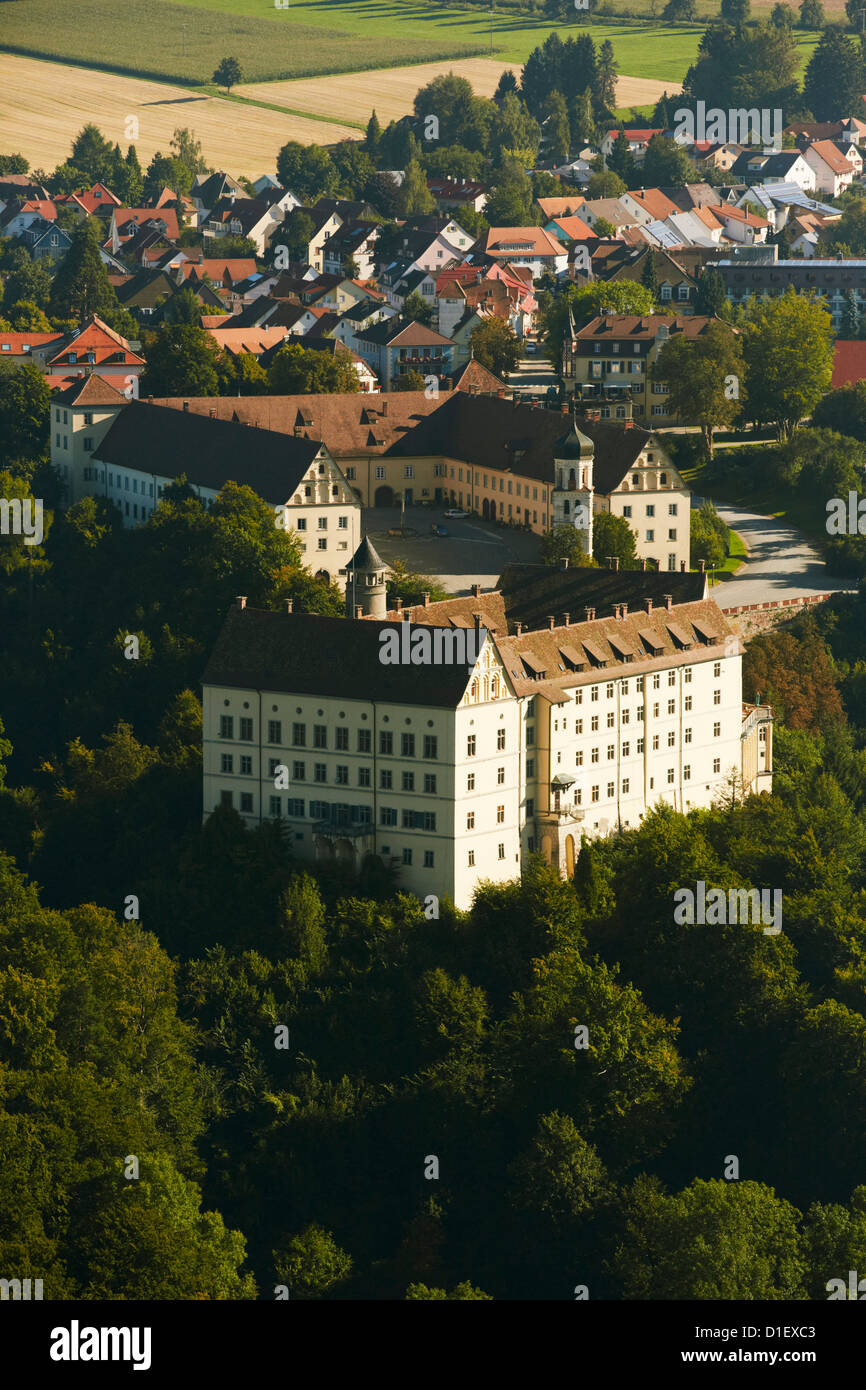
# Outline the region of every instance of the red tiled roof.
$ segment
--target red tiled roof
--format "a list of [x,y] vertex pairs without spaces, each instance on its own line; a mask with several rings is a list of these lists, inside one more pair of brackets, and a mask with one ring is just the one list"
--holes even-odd
[[856,340],[836,340],[834,347],[834,356],[831,383],[831,388],[834,389],[866,379],[866,341]]
[[3,356],[25,355],[25,349],[43,345],[53,341],[61,342],[63,335],[59,333],[50,331],[48,332],[0,332],[0,361]]

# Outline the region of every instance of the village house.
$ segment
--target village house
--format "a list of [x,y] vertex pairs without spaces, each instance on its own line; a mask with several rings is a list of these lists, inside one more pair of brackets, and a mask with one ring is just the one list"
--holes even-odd
[[651,369],[665,343],[674,335],[683,334],[688,339],[697,338],[715,320],[696,315],[608,315],[597,315],[581,328],[564,344],[564,374],[580,386],[591,385],[627,394],[635,416],[651,425],[678,423],[670,416],[667,402],[668,388],[664,383],[653,380]]
[[372,369],[381,383],[384,391],[395,389],[400,379],[415,371],[425,377],[432,376],[438,379],[452,370],[454,363],[454,343],[434,330],[418,322],[408,322],[396,316],[355,332],[356,350]]
[[[836,197],[853,182],[856,171],[854,163],[831,140],[817,140],[808,145],[803,156],[807,165],[814,171],[816,191]],[[862,161],[859,169],[862,173]]]
[[547,271],[557,274],[566,270],[568,263],[567,250],[557,238],[540,227],[490,227],[486,237],[484,254],[495,263],[508,263],[518,267],[522,266],[530,269],[535,280]]
[[[627,129],[623,132],[627,142],[629,151],[638,166],[644,162],[647,147],[651,138],[655,135],[663,134],[661,127],[651,129]],[[605,164],[611,154],[621,132],[615,129],[607,131],[600,142],[600,152],[604,156]]]

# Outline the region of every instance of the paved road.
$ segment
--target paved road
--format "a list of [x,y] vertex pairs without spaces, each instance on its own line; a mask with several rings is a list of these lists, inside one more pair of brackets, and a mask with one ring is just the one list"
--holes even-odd
[[544,396],[551,385],[557,385],[557,378],[549,361],[542,351],[540,345],[536,355],[521,358],[515,371],[509,374],[508,385],[518,393],[536,396]]
[[725,522],[740,534],[749,551],[748,561],[734,580],[716,583],[710,591],[720,606],[729,607],[842,591],[852,587],[850,580],[830,575],[815,550],[800,532],[772,518],[751,513],[726,504],[717,504],[718,512]]

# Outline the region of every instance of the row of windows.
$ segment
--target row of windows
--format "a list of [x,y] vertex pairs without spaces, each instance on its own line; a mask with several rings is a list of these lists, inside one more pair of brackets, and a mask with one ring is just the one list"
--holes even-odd
[[[476,756],[477,746],[477,736],[473,734],[467,737],[467,749],[466,753],[467,757],[472,757]],[[503,751],[506,747],[506,730],[500,727],[497,731],[496,747],[497,751]]]
[[[317,518],[317,529],[323,531],[328,529],[328,516],[321,516]],[[298,531],[307,531],[307,518],[301,517],[296,520],[295,525]],[[338,529],[348,529],[348,516],[338,516]]]
[[[336,785],[350,785],[350,766],[337,764],[334,769],[334,780]],[[296,781],[307,781],[307,763],[296,760],[291,763],[291,780]],[[401,791],[414,792],[422,788],[416,788],[416,773],[404,770],[401,774]],[[314,762],[312,781],[325,784],[328,780],[328,769],[325,763]],[[357,769],[357,787],[371,788],[371,769],[365,765]],[[380,769],[379,784],[381,790],[394,790],[393,773],[391,769]],[[437,795],[437,775],[424,773],[423,778],[423,790],[425,794]],[[289,767],[275,758],[269,758],[269,777],[277,777],[281,767]],[[233,755],[222,754],[221,769],[225,774],[233,772]],[[240,757],[240,770],[242,775],[252,771],[252,758]]]
[[[476,828],[476,813],[473,811],[469,811],[466,817],[466,830],[472,830]],[[496,824],[504,824],[505,820],[505,804],[499,804],[496,809]]]
[[[327,725],[313,724],[312,729],[312,748],[327,750],[329,746],[329,730]],[[372,730],[359,728],[356,732],[356,752],[367,755],[372,752]],[[338,726],[333,730],[335,751],[350,751],[350,733],[348,726]],[[416,734],[403,732],[400,736],[400,756],[405,757],[416,757]],[[394,756],[395,738],[393,731],[379,731],[379,753],[384,756]],[[438,758],[438,736],[424,734],[422,743],[423,759],[434,760]],[[296,747],[307,747],[307,723],[292,722],[291,744]],[[267,725],[267,744],[282,745],[282,720],[268,720]],[[219,734],[220,739],[234,740],[235,719],[232,715],[220,715]],[[252,741],[254,736],[252,718],[239,717],[239,741]]]
[[[467,862],[469,867],[475,867],[475,850],[471,849],[468,852]],[[505,847],[504,843],[499,843],[497,849],[497,856],[500,861],[505,859]]]
[[[678,516],[678,503],[672,503],[668,505],[668,516]],[[647,518],[655,518],[655,504],[647,504],[645,511]],[[631,518],[633,513],[633,508],[631,504],[623,506],[623,516],[627,518]],[[669,532],[669,537],[676,540],[676,532]]]
[[[590,799],[593,804],[601,801],[601,787],[599,783],[590,787]],[[616,784],[613,780],[606,783],[606,799],[613,799],[616,795]],[[675,784],[676,778],[676,768],[668,768],[666,772],[666,784],[671,785]],[[576,787],[573,792],[575,805],[582,805],[582,788]],[[622,778],[621,791],[623,795],[628,795],[630,790],[630,778]],[[684,781],[691,780],[691,765],[684,765],[682,773]],[[715,758],[713,764],[713,774],[719,774],[721,767],[721,759]],[[654,788],[654,779],[650,779],[650,789]]]
[[[645,741],[642,737],[635,740],[635,755],[642,755],[645,750]],[[675,730],[670,730],[667,735],[667,747],[676,747],[677,738]],[[683,732],[683,740],[685,744],[691,744],[693,740],[693,728],[686,728]],[[621,756],[625,758],[630,756],[631,741],[624,741],[621,746]],[[590,761],[597,764],[600,760],[600,747],[590,749]],[[575,762],[577,766],[583,766],[584,760],[584,750],[577,750],[575,754]],[[613,743],[607,746],[607,760],[613,760],[616,755],[616,747]],[[660,746],[660,735],[652,735],[651,749],[656,752]],[[721,729],[719,722],[713,725],[713,737],[720,737]],[[530,762],[527,762],[527,776],[529,776]],[[561,761],[559,753],[556,762]],[[531,764],[534,773],[534,760]]]
[[396,827],[398,823],[398,813],[401,818],[402,829],[415,829],[436,832],[437,813],[430,811],[403,810],[400,814],[396,808],[388,807],[380,807],[380,822],[381,826]]
[[[591,702],[597,702],[600,698],[601,685],[579,688],[575,693],[575,704],[583,704],[584,689],[589,689]],[[613,699],[617,682],[610,681],[605,684],[605,698]],[[684,667],[683,672],[683,683],[690,684],[693,680],[693,667]],[[672,687],[677,684],[677,668],[668,670],[667,684]],[[619,680],[620,695],[624,696],[629,694],[629,679]],[[651,675],[652,689],[659,689],[661,685],[661,672]],[[635,680],[635,691],[639,693],[644,690],[644,676],[637,676]],[[721,676],[721,661],[713,663],[713,675],[717,678]]]

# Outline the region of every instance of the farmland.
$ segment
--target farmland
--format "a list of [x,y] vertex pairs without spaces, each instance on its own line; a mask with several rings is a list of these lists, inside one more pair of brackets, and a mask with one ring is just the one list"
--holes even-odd
[[[278,83],[265,83],[242,86],[236,90],[241,95],[324,116],[338,111],[343,118],[365,124],[374,107],[382,124],[412,111],[414,98],[418,89],[446,69],[468,79],[478,95],[490,97],[495,90],[504,68],[510,67],[520,80],[520,65],[512,65],[488,58],[473,58],[446,64],[438,63]],[[652,103],[661,95],[664,85],[657,81],[624,77],[618,83],[618,105],[625,106]],[[677,84],[667,84],[667,90],[672,93],[680,88]]]
[[433,32],[426,36],[390,34],[386,52],[377,33],[356,34],[343,29],[304,25],[295,14],[260,5],[247,15],[175,4],[167,0],[135,0],[120,7],[111,0],[76,0],[73,5],[54,0],[4,0],[0,30],[0,49],[113,71],[197,85],[209,82],[219,61],[229,53],[239,59],[246,78],[255,81],[382,67],[383,62],[401,64],[470,55],[484,47],[477,39]]
[[137,118],[140,130],[134,140],[140,159],[146,164],[157,150],[167,152],[173,130],[179,126],[192,127],[201,141],[205,157],[213,166],[253,177],[275,169],[277,149],[289,139],[327,144],[359,132],[336,123],[317,122],[210,96],[190,93],[189,89],[74,67],[61,69],[56,64],[10,55],[0,55],[0,130],[3,150],[23,150],[33,165],[51,169],[67,158],[73,139],[86,121],[94,121],[106,137],[125,146],[129,141],[128,118]]

